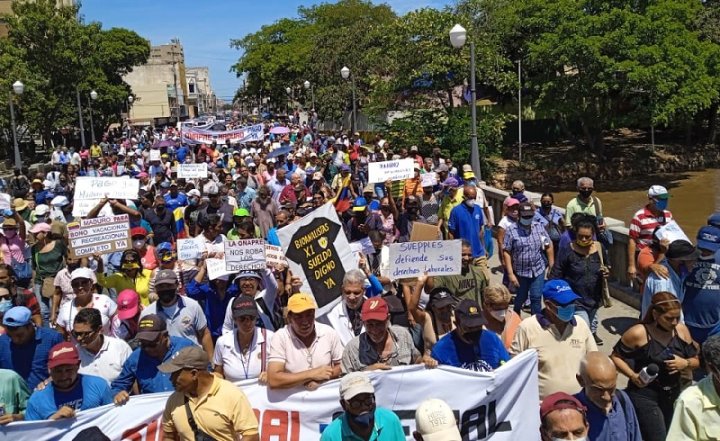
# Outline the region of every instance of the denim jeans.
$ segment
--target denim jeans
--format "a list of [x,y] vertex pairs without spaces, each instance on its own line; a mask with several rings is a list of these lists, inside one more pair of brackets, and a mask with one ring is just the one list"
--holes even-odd
[[44,327],[51,327],[50,322],[50,317],[52,305],[52,298],[46,298],[42,296],[42,284],[34,283],[33,286],[34,290],[33,291],[36,299],[40,307],[42,322]]
[[531,313],[534,314],[540,313],[542,309],[542,290],[545,280],[544,273],[542,273],[534,278],[528,277],[523,277],[517,276],[519,283],[514,303],[514,311],[520,315],[523,304],[529,295],[531,307]]
[[592,333],[596,333],[598,324],[597,315],[598,309],[596,308],[588,311],[588,310],[577,308],[575,314],[576,315],[581,317],[588,325]]

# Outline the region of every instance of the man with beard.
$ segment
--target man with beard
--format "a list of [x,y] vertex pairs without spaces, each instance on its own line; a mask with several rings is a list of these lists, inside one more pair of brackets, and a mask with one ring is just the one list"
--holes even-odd
[[134,349],[132,353],[122,366],[122,370],[119,375],[111,384],[115,404],[125,404],[130,398],[129,394],[136,382],[140,394],[171,391],[173,387],[169,375],[158,370],[160,364],[168,361],[175,354],[185,347],[194,346],[193,342],[185,338],[168,335],[165,321],[156,315],[152,314],[144,317],[139,323],[137,337],[139,344],[139,348]]
[[207,369],[210,358],[199,348],[193,346],[182,349],[175,356],[158,367],[160,371],[171,375],[171,380],[176,391],[169,397],[164,410],[162,427],[165,439],[228,440],[259,441],[258,421],[245,394],[231,383],[212,374]]
[[388,303],[381,297],[374,297],[363,302],[361,316],[366,331],[351,340],[344,349],[342,363],[342,369],[344,373],[368,370],[387,370],[395,366],[425,363],[430,368],[437,366],[437,362],[428,356],[422,356],[415,346],[411,336],[406,328],[390,324]]
[[90,375],[83,375],[78,373],[80,362],[78,351],[70,342],[64,342],[56,345],[50,350],[48,363],[48,367],[52,381],[42,390],[35,391],[30,397],[25,414],[25,420],[29,421],[38,420],[55,420],[75,417],[76,411],[96,408],[114,402],[107,382],[102,378]]
[[343,377],[340,383],[340,404],[345,413],[336,419],[322,432],[321,441],[369,440],[388,441],[400,441],[406,439],[401,422],[395,413],[388,409],[376,407],[374,388],[366,373],[354,372]]
[[456,328],[450,333],[442,337],[433,347],[432,356],[439,364],[452,366],[480,372],[488,372],[498,368],[502,364],[509,361],[510,357],[502,342],[495,333],[483,330],[485,322],[478,303],[473,300],[465,299],[458,304],[455,310]]
[[152,303],[141,312],[141,319],[149,315],[154,314],[165,320],[168,331],[171,336],[183,337],[189,339],[195,344],[202,346],[207,353],[209,358],[213,353],[213,343],[205,315],[201,306],[194,300],[186,296],[181,296],[177,294],[178,283],[176,273],[171,270],[159,270],[155,277],[155,289],[159,299]]
[[461,251],[461,274],[444,276],[428,277],[425,286],[425,292],[431,292],[435,287],[444,288],[450,291],[458,300],[469,299],[481,304],[482,302],[482,292],[488,285],[488,281],[480,267],[472,264],[473,258],[471,244],[463,239]]

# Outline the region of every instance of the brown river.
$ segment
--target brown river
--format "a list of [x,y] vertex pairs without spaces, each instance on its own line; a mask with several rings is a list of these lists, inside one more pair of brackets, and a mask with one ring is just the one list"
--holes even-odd
[[[593,194],[601,200],[603,206],[604,216],[611,217],[624,221],[627,227],[635,212],[647,202],[647,189],[655,183],[667,187],[671,196],[668,208],[686,233],[693,241],[699,228],[706,224],[707,218],[713,211],[720,211],[720,169],[710,169],[705,171],[689,172],[624,182],[606,183],[596,181],[594,185],[595,190]],[[556,206],[565,207],[567,202],[578,194],[574,190],[568,187],[568,191],[554,192]],[[534,188],[528,188],[532,191],[539,191]]]

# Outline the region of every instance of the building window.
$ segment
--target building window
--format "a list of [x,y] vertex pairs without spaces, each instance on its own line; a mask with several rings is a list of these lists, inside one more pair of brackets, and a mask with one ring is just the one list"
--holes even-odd
[[189,86],[189,93],[195,93],[195,84],[193,83],[189,83],[188,88]]

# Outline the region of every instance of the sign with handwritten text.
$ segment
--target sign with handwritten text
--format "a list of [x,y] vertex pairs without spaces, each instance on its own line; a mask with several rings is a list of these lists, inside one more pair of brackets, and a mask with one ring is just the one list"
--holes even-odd
[[389,249],[390,271],[390,279],[399,279],[419,277],[426,272],[430,276],[456,275],[461,273],[461,240],[438,240],[436,241],[428,241],[408,242],[391,244]]
[[414,173],[415,163],[413,159],[402,159],[398,160],[368,163],[369,183],[380,183],[389,180],[394,181],[414,178]]

